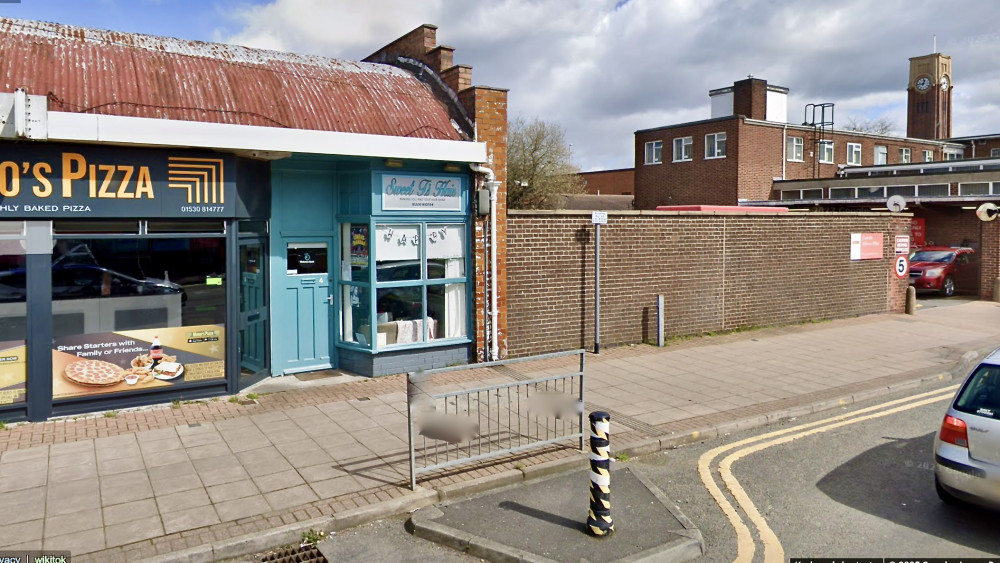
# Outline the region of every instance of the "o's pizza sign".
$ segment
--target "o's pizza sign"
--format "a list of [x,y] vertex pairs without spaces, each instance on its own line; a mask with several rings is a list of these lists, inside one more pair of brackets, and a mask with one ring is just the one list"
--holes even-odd
[[76,147],[53,145],[3,145],[0,160],[0,219],[51,218],[84,216],[88,218],[137,217],[227,217],[235,214],[235,161],[231,155],[97,147]]

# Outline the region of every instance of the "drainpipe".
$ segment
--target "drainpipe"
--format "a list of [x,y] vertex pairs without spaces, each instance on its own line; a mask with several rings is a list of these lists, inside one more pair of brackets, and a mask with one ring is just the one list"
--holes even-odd
[[782,172],[781,176],[782,180],[786,179],[787,146],[787,123],[783,125],[783,132],[781,152]]
[[490,190],[490,242],[489,246],[490,258],[490,285],[489,308],[490,321],[489,350],[489,361],[495,361],[499,359],[498,335],[497,323],[498,315],[497,276],[496,219],[497,194],[499,183],[495,179],[495,174],[490,168],[470,162],[470,168],[475,172],[486,175],[485,187]]

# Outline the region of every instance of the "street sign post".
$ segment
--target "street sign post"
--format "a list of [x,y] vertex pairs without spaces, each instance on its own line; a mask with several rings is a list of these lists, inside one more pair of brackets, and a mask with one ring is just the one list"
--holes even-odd
[[607,212],[601,211],[592,211],[592,222],[595,226],[595,326],[595,332],[594,353],[599,355],[600,347],[600,239],[601,225],[607,224]]
[[909,260],[907,254],[898,254],[894,261],[894,267],[893,271],[897,278],[902,279],[906,279],[909,274]]

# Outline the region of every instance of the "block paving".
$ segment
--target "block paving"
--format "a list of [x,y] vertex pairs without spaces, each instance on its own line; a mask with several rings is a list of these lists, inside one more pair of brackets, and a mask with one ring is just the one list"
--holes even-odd
[[[382,378],[299,388],[263,395],[247,405],[222,398],[8,426],[0,432],[0,503],[7,507],[8,523],[0,531],[0,549],[70,550],[76,561],[135,561],[399,499],[409,496],[405,375]],[[608,349],[586,356],[586,409],[612,413],[612,449],[624,450],[671,440],[694,440],[737,424],[758,424],[812,405],[829,405],[946,374],[971,350],[980,354],[1000,342],[1000,304],[971,302],[922,310],[915,316],[882,315],[675,341],[663,349],[644,345]],[[580,455],[572,440],[491,461],[446,469],[419,480],[422,488],[437,489]],[[436,389],[459,389],[504,383],[577,369],[574,357],[514,364],[497,369],[472,369],[433,375]]]

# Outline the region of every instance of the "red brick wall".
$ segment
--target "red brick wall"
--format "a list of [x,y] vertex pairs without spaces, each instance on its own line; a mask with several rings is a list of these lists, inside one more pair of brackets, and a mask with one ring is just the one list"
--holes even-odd
[[[637,209],[654,209],[659,205],[703,204],[708,205],[735,205],[737,201],[738,151],[740,117],[703,122],[682,127],[640,132],[635,133],[635,205]],[[727,158],[705,159],[705,135],[720,132],[727,133]],[[674,138],[692,136],[692,161],[672,163]],[[645,142],[662,140],[662,162],[658,164],[645,164]]]
[[585,183],[585,189],[587,194],[602,195],[634,195],[635,171],[632,167],[627,169],[610,170],[580,173],[579,176]]
[[1000,276],[1000,221],[994,221],[982,224],[982,232],[980,258],[981,270],[980,299],[996,299],[1000,296],[994,295],[994,283]]
[[[459,99],[476,122],[477,141],[486,143],[489,161],[485,164],[493,170],[500,185],[498,192],[496,239],[498,271],[496,279],[498,298],[498,332],[500,357],[506,357],[507,325],[507,277],[504,265],[507,261],[507,216],[506,193],[507,133],[507,90],[482,87],[472,87],[459,92]],[[475,336],[478,359],[486,360],[485,350],[488,340],[486,310],[489,288],[484,281],[489,259],[488,249],[484,243],[490,231],[488,216],[475,220],[476,314]]]
[[[601,343],[608,346],[656,340],[656,295],[664,294],[667,337],[877,313],[904,311],[907,281],[895,278],[891,271],[894,235],[909,233],[909,217],[860,213],[760,214],[698,214],[667,212],[609,212],[609,222],[601,231]],[[594,232],[589,213],[513,211],[508,216],[507,276],[510,287],[508,306],[509,353],[515,356],[581,347],[593,348]],[[880,260],[850,261],[850,233],[879,232],[885,236],[885,258]]]
[[966,145],[964,156],[966,158],[990,158],[992,149],[1000,149],[1000,136],[994,138],[979,140],[968,141],[964,142]]

